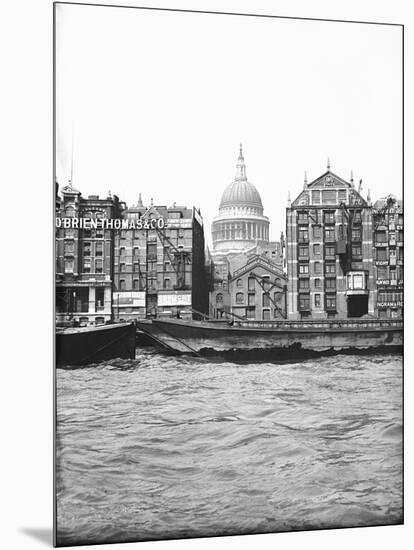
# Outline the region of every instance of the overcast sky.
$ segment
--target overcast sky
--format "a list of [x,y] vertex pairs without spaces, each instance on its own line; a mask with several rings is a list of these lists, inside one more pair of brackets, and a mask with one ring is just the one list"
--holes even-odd
[[243,145],[248,178],[260,191],[265,213],[271,220],[271,238],[278,238],[285,225],[285,210],[289,189],[293,200],[303,187],[303,174],[306,169],[310,182],[325,171],[329,155],[332,171],[348,180],[352,168],[355,180],[363,179],[362,195],[370,189],[373,200],[390,193],[402,196],[402,89],[401,28],[390,26],[156,11],[74,5],[56,5],[56,68],[57,178],[62,187],[70,177],[73,140],[73,185],[85,195],[115,193],[129,205],[135,203],[141,191],[144,203],[193,205],[200,208],[206,224],[206,236],[210,242],[210,224],[217,211],[223,189],[233,180],[240,141]]

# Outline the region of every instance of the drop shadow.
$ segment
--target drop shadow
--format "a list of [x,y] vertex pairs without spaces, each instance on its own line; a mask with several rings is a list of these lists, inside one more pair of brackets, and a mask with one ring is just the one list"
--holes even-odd
[[20,531],[24,534],[45,544],[52,548],[53,545],[53,528],[22,528]]

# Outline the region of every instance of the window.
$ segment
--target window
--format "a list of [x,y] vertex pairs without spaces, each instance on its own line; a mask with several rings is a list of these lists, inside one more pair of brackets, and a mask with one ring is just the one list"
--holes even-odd
[[243,304],[244,302],[244,294],[242,292],[238,292],[237,294],[236,292],[236,304]]
[[387,249],[385,248],[380,248],[376,249],[376,260],[379,261],[386,261],[387,259]]
[[121,263],[120,266],[120,272],[125,272],[125,267],[126,269],[125,263]]
[[298,223],[308,223],[308,213],[306,212],[299,212],[298,215]]
[[95,302],[96,306],[96,311],[98,311],[104,309],[104,288],[96,288]]
[[120,290],[125,290],[126,286],[125,280],[121,279],[120,282]]
[[362,255],[361,245],[352,245],[352,256],[357,256],[357,257]]
[[326,295],[326,309],[329,310],[336,310],[336,295]]
[[262,319],[265,321],[269,321],[270,319],[270,310],[268,309],[264,309],[262,315]]
[[127,250],[123,247],[121,247],[120,250],[120,255],[121,257],[125,257],[126,251]]
[[170,279],[165,277],[164,282],[163,288],[165,289],[169,289],[171,288]]
[[336,272],[336,265],[333,263],[326,263],[325,266],[325,273],[330,274],[335,274]]
[[243,286],[243,284],[242,279],[237,279],[237,280],[236,284],[237,288],[242,288]]
[[65,229],[65,234],[64,232],[65,238],[73,238],[74,236],[74,229]]
[[135,290],[139,290],[139,279],[134,279],[133,282],[133,289]]
[[248,294],[248,306],[255,306],[255,294]]
[[361,211],[356,211],[358,212],[355,212],[353,220],[356,223],[360,223],[362,220],[362,215]]
[[321,273],[322,271],[322,266],[321,262],[315,262],[314,265],[314,273],[317,274]]
[[135,272],[139,272],[139,263],[137,262],[133,264],[133,271]]
[[75,209],[71,206],[67,206],[65,210],[65,217],[75,217]]
[[280,292],[275,292],[273,298],[274,302],[277,304],[278,304],[282,301],[282,297],[284,295]]
[[103,238],[104,236],[104,231],[101,229],[97,229],[95,234],[95,238]]
[[85,259],[83,265],[83,272],[86,273],[90,273],[91,271],[91,260],[89,259]]
[[362,274],[355,274],[353,277],[353,288],[356,289],[363,289],[364,287],[364,278]]
[[74,269],[74,260],[70,259],[66,259],[65,261],[64,268],[65,273],[73,273]]
[[325,246],[325,256],[331,257],[335,256],[335,247],[333,246]]
[[101,242],[97,242],[95,245],[95,255],[98,256],[103,256],[103,243]]
[[83,253],[84,256],[90,256],[91,254],[91,243],[89,242],[84,242]]
[[353,228],[352,231],[352,240],[355,241],[360,241],[361,239],[361,229],[359,228]]
[[325,241],[335,241],[335,229],[333,228],[325,228],[324,235],[325,233]]
[[223,302],[223,294],[220,293],[216,295],[216,304],[222,304]]
[[396,269],[390,269],[390,280],[395,280],[397,279],[396,274]]
[[276,286],[281,288],[282,287],[282,283],[280,278],[276,278],[274,282],[275,286]]
[[309,265],[307,264],[299,264],[299,273],[302,274],[308,274],[309,272]]
[[95,272],[98,273],[102,273],[103,271],[103,261],[101,259],[97,259],[95,262]]
[[327,211],[329,212],[324,212],[324,223],[335,223],[335,212],[333,211]]
[[397,241],[399,242],[403,242],[404,238],[403,236],[403,232],[402,230],[398,230],[397,233]]
[[262,303],[263,307],[270,307],[270,298],[268,294],[263,294],[262,299]]
[[336,199],[336,191],[334,190],[323,190],[322,193],[322,203],[328,205],[332,204],[336,204],[337,200]]
[[299,228],[299,243],[309,242],[309,232],[307,228]]
[[305,309],[305,311],[310,309],[310,299],[309,295],[299,295],[299,310],[304,311]]
[[321,191],[315,190],[313,191],[312,192],[312,203],[316,205],[316,204],[320,204],[321,201],[320,192]]
[[73,255],[75,247],[74,246],[74,241],[65,241],[64,246],[64,254],[67,255]]
[[309,248],[306,246],[299,246],[299,257],[304,258],[308,258],[309,256]]
[[338,191],[338,200],[339,202],[343,202],[347,200],[346,199],[347,194],[345,189]]
[[133,250],[133,256],[136,257],[139,255],[139,249],[138,247],[134,247]]
[[313,226],[313,238],[316,239],[320,239],[322,235],[322,230],[321,226]]
[[320,308],[321,306],[321,295],[319,294],[315,294],[314,297],[314,304],[316,308]]
[[83,232],[83,237],[86,238],[91,238],[92,235],[92,231],[89,229],[84,229]]
[[388,267],[386,266],[377,266],[377,278],[380,279],[388,279]]
[[309,279],[303,278],[301,279],[299,279],[299,289],[302,291],[309,290]]
[[385,243],[387,239],[387,236],[385,231],[377,231],[376,236],[376,242],[381,243]]
[[255,278],[253,277],[249,277],[248,280],[248,290],[250,291],[254,291],[255,289]]
[[325,281],[325,286],[326,290],[330,291],[336,289],[336,279],[334,278],[327,278]]
[[314,281],[315,290],[316,289],[320,289],[321,287],[321,280],[320,278],[316,278]]
[[[404,257],[404,251],[403,247],[401,247],[398,249],[398,253],[397,257],[399,261],[403,261]],[[383,249],[379,249],[377,250],[381,250]]]
[[313,254],[316,256],[320,256],[321,252],[321,249],[320,244],[314,244],[313,247]]

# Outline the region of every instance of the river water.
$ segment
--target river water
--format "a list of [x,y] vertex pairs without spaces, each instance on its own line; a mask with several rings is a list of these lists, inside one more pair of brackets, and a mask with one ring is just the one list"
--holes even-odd
[[116,360],[89,367],[57,370],[57,531],[59,544],[73,544],[270,532],[317,528],[393,524],[402,522],[402,355],[338,356],[293,362],[253,363],[164,356],[153,351],[137,352],[136,360]]

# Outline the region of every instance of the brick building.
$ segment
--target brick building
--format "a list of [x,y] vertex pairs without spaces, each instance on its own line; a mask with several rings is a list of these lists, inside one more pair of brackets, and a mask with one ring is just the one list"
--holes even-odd
[[387,197],[376,201],[373,207],[373,221],[377,294],[376,306],[379,318],[401,317],[403,313],[403,296],[404,274],[403,270],[404,238],[404,229],[403,206],[402,201],[396,199],[392,194]]
[[262,255],[256,255],[249,258],[245,265],[236,270],[232,275],[229,282],[230,310],[239,317],[243,317],[253,320],[274,320],[286,318],[286,277],[279,265]]
[[208,314],[208,291],[205,261],[205,250],[203,222],[198,209],[181,206],[144,206],[140,197],[137,204],[123,211],[123,219],[142,225],[140,229],[120,229],[115,235],[113,313],[114,319],[128,320],[156,316],[192,318],[193,310]]
[[110,228],[101,228],[102,221],[120,218],[124,206],[116,196],[101,199],[95,195],[84,198],[79,191],[68,185],[61,190],[61,197],[56,202],[56,324],[76,324],[85,325],[106,323],[112,319],[112,294],[114,247],[114,231]]
[[374,268],[372,212],[370,197],[365,200],[355,188],[352,176],[349,183],[332,172],[328,163],[327,171],[309,184],[305,179],[303,190],[293,202],[289,202],[286,212],[286,248],[288,283],[288,319],[312,318],[317,319],[359,317],[366,315],[376,315],[376,290]]

